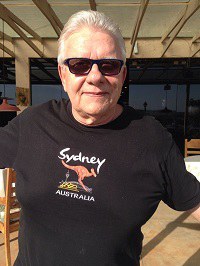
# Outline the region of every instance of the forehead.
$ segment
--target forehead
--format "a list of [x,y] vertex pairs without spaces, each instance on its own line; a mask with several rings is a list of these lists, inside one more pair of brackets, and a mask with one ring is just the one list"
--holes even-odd
[[73,33],[65,42],[64,45],[64,53],[66,57],[104,57],[104,58],[108,57],[121,58],[121,53],[120,49],[116,40],[112,35],[107,32],[94,29],[83,28],[77,32]]

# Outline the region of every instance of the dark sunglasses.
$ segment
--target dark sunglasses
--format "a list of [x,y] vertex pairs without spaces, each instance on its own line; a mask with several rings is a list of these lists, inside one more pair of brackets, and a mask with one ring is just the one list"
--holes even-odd
[[93,65],[93,64],[97,64],[100,72],[101,72],[102,75],[109,76],[117,75],[119,74],[124,63],[123,60],[115,59],[100,59],[96,60],[85,58],[67,58],[63,63],[63,64],[68,66],[70,72],[77,75],[85,75],[89,73]]

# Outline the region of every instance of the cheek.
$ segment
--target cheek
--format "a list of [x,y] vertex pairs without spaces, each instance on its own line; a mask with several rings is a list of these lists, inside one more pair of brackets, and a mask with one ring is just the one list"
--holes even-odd
[[123,84],[121,80],[118,80],[113,87],[112,96],[114,97],[112,97],[115,103],[116,102],[117,102],[120,97],[122,89]]
[[72,74],[70,75],[65,79],[65,83],[64,90],[68,93],[69,97],[72,96],[74,97],[79,95],[81,92],[82,87],[84,83],[85,78],[83,77],[77,77]]
[[117,79],[116,80],[112,80],[110,83],[110,84],[112,88],[112,93],[117,95],[121,93],[121,91],[122,85],[123,85],[121,80]]
[[70,85],[70,77],[68,71],[67,71],[63,74],[62,83],[63,87],[66,92],[68,93],[69,84],[68,86],[69,83]]

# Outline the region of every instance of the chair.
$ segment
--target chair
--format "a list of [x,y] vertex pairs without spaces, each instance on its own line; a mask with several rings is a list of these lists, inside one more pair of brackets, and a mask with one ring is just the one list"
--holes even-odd
[[6,266],[11,266],[11,262],[10,243],[10,233],[18,230],[19,226],[20,207],[15,195],[15,191],[16,173],[13,169],[9,168],[7,168],[7,177],[6,190],[5,197],[0,197],[0,204],[4,209],[4,217],[1,217],[0,224],[0,231],[4,234],[5,252],[6,262]]
[[185,157],[187,157],[191,155],[200,155],[200,139],[185,139]]

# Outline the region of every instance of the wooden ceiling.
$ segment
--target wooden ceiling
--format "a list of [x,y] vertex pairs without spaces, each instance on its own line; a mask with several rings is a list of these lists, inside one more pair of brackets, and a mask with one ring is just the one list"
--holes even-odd
[[120,26],[124,39],[128,42],[131,48],[126,58],[132,58],[137,48],[137,42],[141,40],[149,40],[158,39],[162,48],[160,57],[165,57],[168,50],[175,40],[186,38],[188,42],[188,46],[192,47],[189,57],[199,57],[200,45],[200,0],[127,0],[123,1],[115,0],[58,0],[22,0],[14,1],[2,0],[0,3],[0,49],[4,49],[4,51],[12,57],[16,57],[14,53],[15,47],[10,48],[3,44],[3,38],[8,42],[13,43],[13,39],[21,38],[36,52],[39,57],[43,57],[43,53],[33,40],[37,40],[40,43],[49,38],[57,39],[64,25],[70,16],[77,11],[90,9],[102,12],[114,19]]

